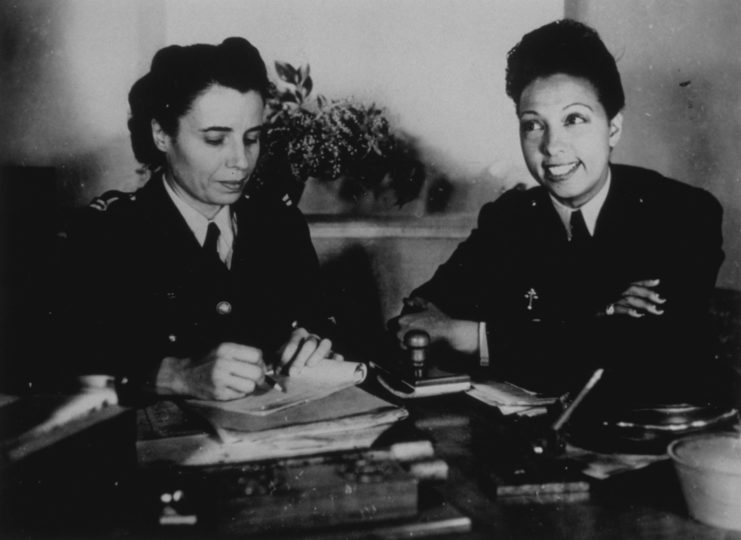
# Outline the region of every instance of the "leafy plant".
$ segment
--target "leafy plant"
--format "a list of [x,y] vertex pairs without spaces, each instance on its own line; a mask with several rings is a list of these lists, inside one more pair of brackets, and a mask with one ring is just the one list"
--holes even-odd
[[374,104],[367,105],[351,99],[328,100],[323,96],[312,97],[313,83],[308,64],[296,67],[284,62],[276,62],[275,67],[281,84],[273,88],[272,96],[268,101],[268,111],[265,134],[263,165],[260,169],[258,176],[278,175],[301,184],[313,177],[321,181],[334,181],[341,178],[351,178],[360,182],[364,189],[373,191],[376,195],[386,189],[392,190],[399,206],[417,197],[424,182],[425,170],[412,145],[408,140],[393,132],[383,110]]

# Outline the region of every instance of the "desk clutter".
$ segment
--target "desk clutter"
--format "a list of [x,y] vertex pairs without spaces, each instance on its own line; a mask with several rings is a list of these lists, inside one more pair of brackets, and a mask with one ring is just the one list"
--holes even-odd
[[548,407],[557,403],[558,397],[542,396],[513,384],[500,381],[477,381],[472,384],[471,389],[467,392],[469,396],[485,404],[496,408],[505,416],[511,415],[536,416],[547,413]]
[[405,347],[408,352],[408,356],[388,359],[372,363],[378,382],[389,393],[399,398],[406,399],[413,399],[461,392],[469,390],[472,386],[470,376],[464,373],[453,373],[445,370],[434,364],[428,357],[428,349],[430,345],[430,338],[427,332],[420,330],[412,330],[407,332],[404,338]]
[[441,513],[421,512],[418,487],[421,482],[437,482],[447,479],[447,463],[436,458],[431,444],[427,440],[393,444],[388,448],[349,452],[333,452],[299,458],[272,460],[238,465],[178,468],[145,468],[140,476],[146,494],[147,514],[155,530],[179,530],[192,528],[204,532],[258,534],[298,532],[308,537],[313,529],[329,532],[335,527],[350,526],[358,534],[366,524],[382,525],[405,535],[419,534],[432,529],[439,534],[447,532],[464,532],[470,529],[470,520],[451,509]]
[[[342,367],[346,375],[334,381],[304,382],[292,387],[290,378],[279,380],[287,392],[275,391],[276,407],[259,407],[247,402],[158,402],[140,413],[140,440],[137,445],[140,469],[139,482],[146,496],[147,518],[154,531],[199,531],[205,534],[216,533],[308,535],[314,529],[324,537],[337,533],[343,538],[362,533],[366,524],[372,524],[374,533],[385,529],[389,535],[413,536],[470,531],[471,521],[449,505],[429,505],[420,500],[419,484],[440,483],[448,477],[448,463],[436,457],[432,444],[425,440],[399,442],[380,448],[370,448],[387,428],[408,416],[408,410],[357,387],[358,369],[347,361]],[[184,425],[181,434],[171,428],[174,421]],[[318,383],[322,388],[306,399]]]
[[[288,377],[279,379],[286,391],[272,390],[255,398],[257,406],[248,398],[224,402],[197,401],[161,402],[143,412],[149,435],[137,443],[140,464],[165,463],[188,466],[212,465],[301,456],[321,452],[368,448],[383,431],[409,414],[405,409],[374,395],[357,386],[365,377],[365,367],[351,362],[325,361],[334,372],[333,376],[321,377],[321,367],[305,369],[299,377]],[[174,418],[184,420],[181,408],[202,418],[209,427],[208,432],[194,428],[181,434],[166,431]]]

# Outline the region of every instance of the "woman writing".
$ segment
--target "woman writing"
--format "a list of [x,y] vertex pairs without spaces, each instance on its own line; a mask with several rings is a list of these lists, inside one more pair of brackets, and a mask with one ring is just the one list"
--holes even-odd
[[114,374],[121,390],[224,400],[246,396],[264,381],[267,360],[273,360],[294,373],[330,354],[331,343],[305,329],[320,329],[324,323],[317,286],[318,262],[301,212],[278,198],[247,196],[244,191],[259,158],[264,107],[269,85],[265,66],[257,50],[243,38],[229,38],[219,45],[168,46],[155,54],[150,71],[133,85],[129,95],[131,113],[129,127],[134,155],[151,173],[147,184],[135,193],[110,192],[93,201],[70,231],[65,290],[60,319],[68,356],[78,362],[77,372]]

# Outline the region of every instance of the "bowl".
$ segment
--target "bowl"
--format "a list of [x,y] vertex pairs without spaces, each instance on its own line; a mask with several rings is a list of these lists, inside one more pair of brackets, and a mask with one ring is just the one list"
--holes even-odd
[[710,525],[727,529],[741,530],[741,434],[722,432],[691,436],[673,441],[668,448],[668,452],[674,463],[690,516],[697,520]]

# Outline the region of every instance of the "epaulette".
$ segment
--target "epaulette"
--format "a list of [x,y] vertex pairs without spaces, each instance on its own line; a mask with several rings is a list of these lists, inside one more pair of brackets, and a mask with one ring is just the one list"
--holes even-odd
[[106,192],[98,197],[97,197],[90,202],[89,207],[92,209],[103,212],[108,210],[111,205],[119,201],[127,201],[132,202],[136,200],[136,194],[134,193],[112,190]]

